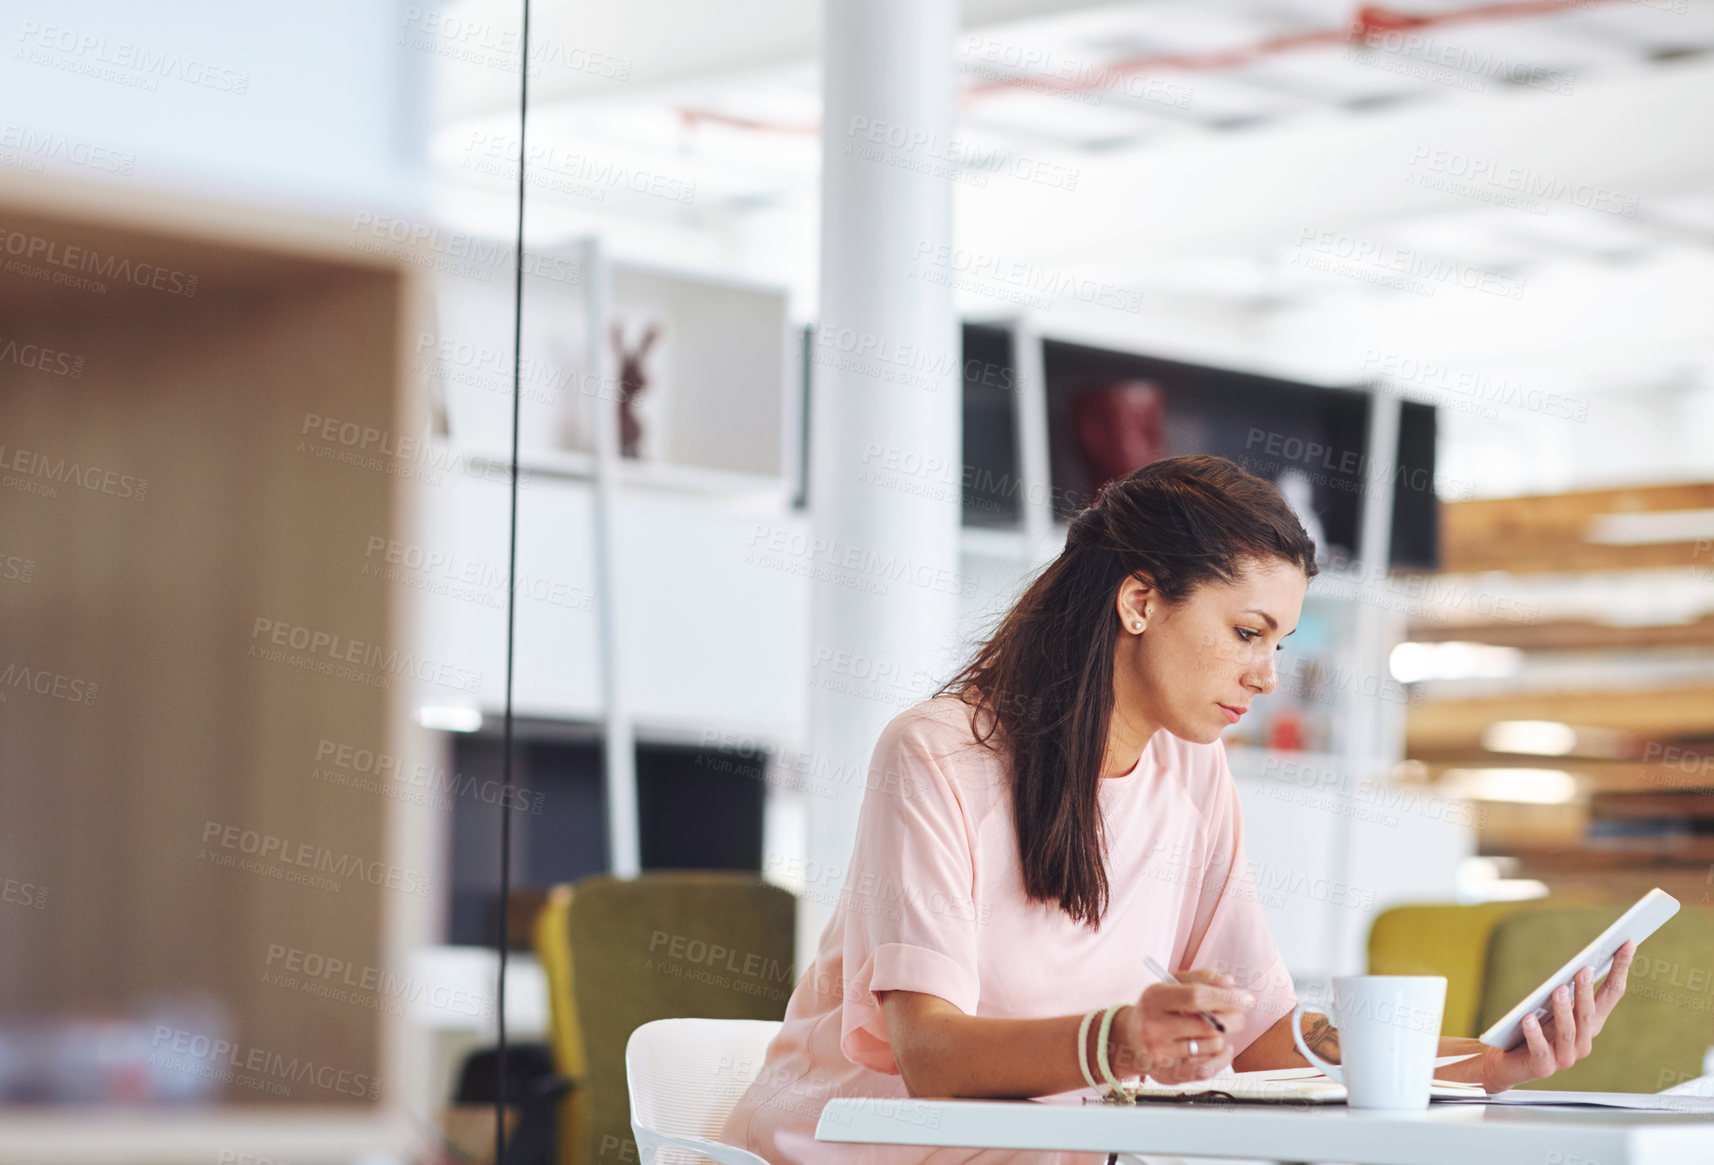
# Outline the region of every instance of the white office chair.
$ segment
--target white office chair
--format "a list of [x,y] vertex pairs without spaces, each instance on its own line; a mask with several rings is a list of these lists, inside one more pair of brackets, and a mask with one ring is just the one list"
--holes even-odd
[[768,1165],[762,1157],[716,1140],[727,1116],[759,1072],[767,1046],[782,1025],[777,1021],[676,1018],[647,1022],[633,1031],[626,1046],[626,1068],[632,1127],[640,1165],[686,1165],[707,1157],[723,1165]]

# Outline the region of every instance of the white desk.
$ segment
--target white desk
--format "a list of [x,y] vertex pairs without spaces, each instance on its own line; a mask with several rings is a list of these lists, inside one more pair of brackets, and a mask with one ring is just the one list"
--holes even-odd
[[1055,1151],[1156,1153],[1251,1158],[1279,1161],[1332,1161],[1379,1165],[1707,1165],[1714,1160],[1714,1113],[1668,1113],[1609,1108],[1435,1104],[1423,1113],[1379,1113],[1352,1110],[1343,1105],[1298,1106],[1141,1104],[1137,1106],[1083,1105],[1075,1098],[1040,1101],[947,1101],[858,1098],[831,1100],[824,1109],[815,1135],[825,1141]]

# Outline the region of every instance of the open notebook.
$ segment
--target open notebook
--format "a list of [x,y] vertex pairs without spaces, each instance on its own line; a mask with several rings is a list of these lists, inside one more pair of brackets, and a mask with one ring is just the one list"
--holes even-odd
[[[1204,1097],[1211,1101],[1231,1099],[1236,1101],[1266,1103],[1343,1103],[1347,1097],[1346,1087],[1311,1067],[1225,1073],[1199,1081],[1167,1086],[1147,1079],[1134,1088],[1139,1100],[1195,1100]],[[1481,1083],[1435,1080],[1431,1083],[1431,1099],[1470,1099],[1485,1096]]]
[[[1226,1072],[1204,1080],[1177,1085],[1163,1085],[1150,1080],[1133,1087],[1140,1101],[1229,1103],[1336,1104],[1346,1101],[1346,1088],[1314,1068],[1305,1067],[1247,1072]],[[1431,1084],[1432,1101],[1475,1102],[1498,1105],[1609,1107],[1714,1115],[1714,1077],[1707,1077],[1661,1093],[1622,1093],[1513,1089],[1489,1096],[1480,1084],[1435,1079]],[[1437,1067],[1465,1057],[1442,1058]]]

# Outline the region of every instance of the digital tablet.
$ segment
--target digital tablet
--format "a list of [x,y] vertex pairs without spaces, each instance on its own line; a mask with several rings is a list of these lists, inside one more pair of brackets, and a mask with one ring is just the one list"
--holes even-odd
[[1615,952],[1628,940],[1643,941],[1678,911],[1679,902],[1660,888],[1651,890],[1593,941],[1479,1037],[1479,1042],[1508,1051],[1526,1041],[1520,1025],[1527,1014],[1534,1013],[1542,1023],[1551,1015],[1551,996],[1556,987],[1570,982],[1583,966],[1594,967],[1596,983],[1609,971]]

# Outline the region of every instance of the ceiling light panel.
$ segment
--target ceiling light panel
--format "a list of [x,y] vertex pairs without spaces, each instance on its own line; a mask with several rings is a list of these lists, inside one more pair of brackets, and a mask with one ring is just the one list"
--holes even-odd
[[1394,220],[1388,237],[1398,246],[1435,254],[1491,269],[1520,267],[1542,259],[1541,247],[1527,245],[1517,239],[1515,232],[1516,212],[1508,209],[1454,209],[1444,213],[1418,215]]
[[1218,81],[1219,69],[1190,68],[1164,59],[1250,48],[1279,31],[1278,23],[1252,19],[1232,11],[1187,3],[1110,5],[1055,17],[966,32],[959,40],[960,70],[966,85],[1019,74],[1046,87],[1069,78],[1100,94],[1102,106],[1134,107],[1169,118],[1209,124],[1274,117],[1290,108],[1275,98]]
[[1586,7],[1575,7],[1555,18],[1555,27],[1612,44],[1622,44],[1639,53],[1690,48],[1714,49],[1714,6],[1699,0],[1633,0],[1628,3],[1601,3]]
[[1420,74],[1424,71],[1416,64],[1393,53],[1369,51],[1342,44],[1293,49],[1227,70],[1233,80],[1265,88],[1302,100],[1333,106],[1381,98],[1407,99],[1447,93],[1446,86]]
[[968,103],[959,120],[960,132],[973,126],[988,134],[1017,136],[1037,145],[1045,144],[1068,149],[1084,149],[1110,142],[1144,142],[1165,132],[1186,132],[1182,122],[1148,114],[1102,100],[1102,95],[1093,91],[1037,92],[1019,88],[990,89]]
[[1593,37],[1556,30],[1552,16],[1531,19],[1455,20],[1408,29],[1365,32],[1359,43],[1369,54],[1412,61],[1431,73],[1442,71],[1465,79],[1469,93],[1495,93],[1518,87],[1572,98],[1581,79],[1596,73],[1641,62],[1640,54],[1621,45],[1614,46]]
[[1088,48],[1101,50],[1116,59],[1175,54],[1195,54],[1244,50],[1278,36],[1304,31],[1311,26],[1288,12],[1247,9],[1228,4],[1210,4],[1203,0],[1174,0],[1164,3],[1135,3],[1095,9],[1077,37]]

